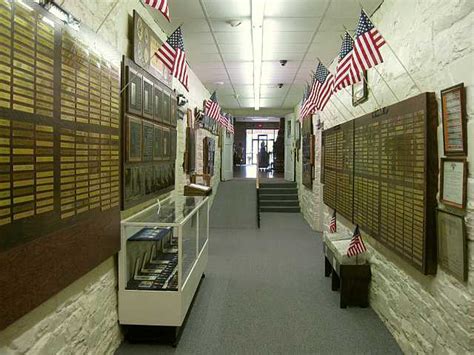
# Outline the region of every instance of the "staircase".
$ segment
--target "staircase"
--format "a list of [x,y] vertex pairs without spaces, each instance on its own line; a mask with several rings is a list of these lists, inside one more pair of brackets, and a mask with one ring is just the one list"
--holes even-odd
[[296,213],[300,212],[300,208],[299,204],[297,186],[295,182],[279,182],[277,183],[260,183],[259,195],[259,212],[273,212]]

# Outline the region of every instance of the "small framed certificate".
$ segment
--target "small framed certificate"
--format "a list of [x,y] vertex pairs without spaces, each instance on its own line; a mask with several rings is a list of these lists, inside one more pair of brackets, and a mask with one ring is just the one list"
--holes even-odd
[[457,155],[467,155],[466,117],[465,92],[463,83],[462,83],[452,87],[441,91],[442,115],[444,150],[446,156]]
[[441,185],[440,198],[443,203],[449,206],[464,209],[466,202],[467,170],[467,163],[465,158],[441,158]]
[[438,208],[437,215],[438,252],[438,262],[441,267],[461,281],[467,281],[467,251],[466,230],[463,216],[452,213]]

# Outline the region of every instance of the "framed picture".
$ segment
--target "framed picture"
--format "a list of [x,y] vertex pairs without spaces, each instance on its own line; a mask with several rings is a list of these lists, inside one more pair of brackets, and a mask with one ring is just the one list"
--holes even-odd
[[356,106],[368,100],[368,96],[367,77],[367,71],[362,72],[363,80],[357,83],[352,85],[352,102],[353,106]]
[[444,151],[446,156],[455,155],[466,155],[467,153],[466,115],[465,90],[463,83],[462,83],[452,87],[441,91],[442,115]]
[[127,160],[130,162],[140,162],[142,159],[142,123],[141,119],[135,118],[127,115]]
[[127,112],[138,115],[142,115],[142,83],[143,79],[141,74],[127,66],[126,71],[126,75],[128,86],[126,91],[127,93]]
[[467,281],[467,250],[466,231],[464,217],[460,215],[444,210],[438,208],[437,215],[438,252],[438,262],[440,266],[461,281]]
[[171,148],[170,130],[167,128],[162,128],[162,156],[165,160],[169,160],[169,159],[171,155],[170,146]]
[[142,138],[143,144],[143,161],[151,161],[153,160],[154,140],[154,127],[155,125],[149,122],[145,121],[144,120],[142,124],[143,130]]
[[467,171],[467,163],[465,158],[441,158],[441,183],[440,200],[446,205],[457,208],[464,209],[466,204]]

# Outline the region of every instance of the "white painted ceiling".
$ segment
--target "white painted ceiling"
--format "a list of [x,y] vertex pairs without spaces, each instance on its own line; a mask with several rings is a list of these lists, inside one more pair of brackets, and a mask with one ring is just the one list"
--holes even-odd
[[[355,29],[360,12],[360,2],[369,14],[377,8],[382,0],[266,0],[263,29],[263,54],[260,107],[276,109],[294,107],[301,99],[305,83],[310,80],[311,72],[317,66],[318,57],[327,66],[338,54],[344,27]],[[253,80],[253,65],[251,23],[251,0],[169,0],[171,23],[167,23],[162,16],[155,15],[156,20],[169,35],[178,25],[182,24],[185,47],[190,66],[211,93],[216,88],[219,102],[224,109],[235,109],[250,108],[254,107]],[[241,25],[233,28],[226,22],[235,19],[242,21]],[[279,60],[289,60],[285,66],[280,65]],[[276,87],[280,83],[284,84],[282,88]]]

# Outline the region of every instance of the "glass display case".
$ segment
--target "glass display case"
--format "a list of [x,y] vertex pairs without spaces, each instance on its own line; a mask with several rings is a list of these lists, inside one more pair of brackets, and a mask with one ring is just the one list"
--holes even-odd
[[119,254],[119,313],[120,323],[126,325],[149,325],[181,327],[200,281],[207,263],[209,228],[209,198],[198,196],[172,196],[147,208],[140,212],[122,221],[121,230],[121,250]]

